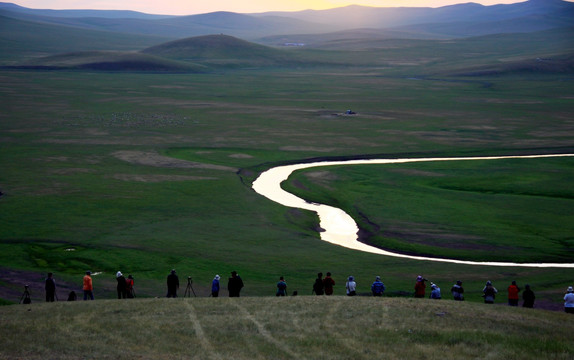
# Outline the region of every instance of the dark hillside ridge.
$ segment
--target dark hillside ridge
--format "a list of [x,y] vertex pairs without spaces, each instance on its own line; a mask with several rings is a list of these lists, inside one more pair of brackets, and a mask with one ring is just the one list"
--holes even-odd
[[128,10],[63,10],[41,9],[32,9],[20,6],[16,4],[0,2],[0,10],[6,10],[26,14],[40,16],[66,18],[96,17],[114,19],[126,19],[130,18],[137,19],[158,19],[170,17],[174,17],[171,15],[161,15],[149,14]]
[[532,14],[522,17],[484,22],[477,22],[473,21],[463,22],[426,23],[392,28],[392,30],[399,32],[419,34],[431,34],[437,37],[443,36],[458,37],[470,37],[494,34],[517,33],[527,33],[558,28],[569,27],[574,25],[574,6],[562,12],[558,12],[546,14]]
[[382,8],[358,6],[351,6],[319,11],[309,10],[297,12],[273,12],[254,14],[242,14],[227,12],[214,12],[205,14],[185,16],[155,16],[133,12],[89,11],[85,13],[68,10],[36,10],[23,8],[13,4],[1,3],[0,11],[4,16],[32,21],[41,22],[93,29],[127,33],[153,35],[174,38],[180,38],[221,33],[251,40],[266,36],[294,34],[314,34],[356,29],[388,29],[399,28],[403,31],[424,31],[425,38],[434,33],[438,38],[446,36],[455,37],[462,37],[507,32],[527,32],[574,25],[574,3],[561,0],[532,0],[524,2],[504,5],[483,6],[475,3],[469,3],[433,8],[428,7],[408,8]]
[[353,5],[345,7],[326,10],[308,10],[297,12],[270,12],[253,15],[262,17],[272,15],[285,16],[325,24],[332,24],[336,23],[347,24],[346,28],[385,28],[417,24],[452,22],[484,22],[517,18],[532,15],[539,15],[567,11],[574,8],[574,3],[561,0],[531,0],[526,2],[486,6],[475,3],[465,3],[436,8],[424,7],[368,7]]

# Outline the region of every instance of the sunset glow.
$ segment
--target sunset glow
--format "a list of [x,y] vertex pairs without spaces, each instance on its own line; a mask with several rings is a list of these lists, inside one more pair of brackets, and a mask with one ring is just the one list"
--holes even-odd
[[[41,0],[21,0],[14,3],[24,7],[36,9],[87,9],[110,10],[131,10],[153,14],[182,15],[188,15],[220,11],[228,11],[242,13],[255,13],[271,11],[296,11],[309,9],[318,10],[340,7],[354,4],[358,5],[380,7],[438,7],[467,2],[460,0],[360,0],[354,2],[343,0],[280,0],[271,2],[266,0],[250,0],[246,1],[226,0],[205,1],[189,0],[125,0],[120,2],[113,0],[55,0],[51,1]],[[483,0],[485,1],[474,1],[483,5],[506,4],[521,2],[516,0]]]

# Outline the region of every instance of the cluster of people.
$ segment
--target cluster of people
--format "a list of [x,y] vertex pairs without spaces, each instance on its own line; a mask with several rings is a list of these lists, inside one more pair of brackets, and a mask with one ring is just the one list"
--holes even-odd
[[[315,281],[313,285],[312,294],[319,295],[325,295],[329,296],[333,294],[335,283],[330,272],[327,272],[325,278],[323,278],[323,273],[319,272]],[[375,280],[371,286],[371,291],[374,296],[382,296],[386,288],[384,284],[381,280],[380,276],[376,276]],[[356,296],[357,294],[356,290],[357,284],[353,276],[349,276],[346,281],[345,286],[347,296]]]
[[[510,286],[508,286],[507,291],[508,296],[507,297],[509,306],[518,306],[520,295],[521,289],[517,285],[516,281],[512,281]],[[487,281],[482,291],[483,293],[484,302],[488,304],[493,304],[498,291],[493,285],[491,281]],[[533,308],[535,300],[535,295],[531,288],[529,284],[525,284],[525,289],[522,294],[523,303],[523,307],[529,308]]]
[[[241,289],[244,287],[243,281],[236,271],[232,271],[228,283],[228,287],[229,297],[239,297]],[[171,298],[177,297],[177,292],[179,288],[179,279],[174,268],[173,268],[167,278],[167,285],[168,291],[166,297]],[[211,297],[219,297],[219,293],[221,288],[220,282],[221,278],[220,275],[216,275],[212,281],[211,286]]]
[[127,280],[119,270],[116,274],[117,286],[117,291],[118,299],[135,298],[134,283],[134,279],[132,275],[128,275]]
[[[327,272],[325,278],[323,278],[323,273],[319,272],[317,278],[314,283],[312,293],[315,293],[317,295],[325,295],[329,296],[333,294],[333,290],[335,285],[335,282],[331,276],[331,272]],[[355,285],[356,287],[356,282]]]
[[[486,283],[482,291],[483,295],[482,296],[486,304],[494,304],[498,291],[489,279]],[[517,285],[516,281],[512,281],[507,290],[508,292],[508,306],[518,306],[520,289]],[[534,306],[535,296],[534,292],[531,290],[530,285],[526,284],[524,292],[522,293],[523,303],[523,307],[531,308]],[[455,301],[464,301],[464,289],[462,286],[462,281],[458,280],[451,288],[451,293]],[[423,278],[422,276],[418,276],[415,285],[415,296],[420,298],[425,297],[426,284],[424,283],[429,280]],[[440,299],[441,295],[440,288],[435,284],[431,282],[431,290],[430,298],[435,299]]]
[[[518,306],[521,292],[522,292],[523,307],[530,308],[534,307],[535,295],[530,286],[526,284],[523,292],[513,280],[507,289],[508,306]],[[335,283],[331,273],[327,272],[325,277],[319,271],[312,288],[312,294],[329,296],[333,295]],[[126,279],[120,270],[116,274],[118,299],[135,298],[134,279],[130,274]],[[236,271],[232,271],[227,284],[229,297],[239,297],[244,285],[243,281]],[[167,298],[175,298],[179,289],[179,277],[173,268],[167,278]],[[52,273],[48,273],[45,283],[46,302],[53,302],[56,298],[56,283]],[[83,300],[94,300],[93,283],[90,270],[83,276]],[[482,290],[482,296],[486,304],[494,304],[498,291],[489,279]],[[414,298],[425,298],[428,280],[419,274],[416,279],[414,289]],[[570,285],[564,297],[564,308],[566,313],[574,313],[574,289]],[[373,296],[379,297],[384,294],[386,287],[380,276],[376,276],[370,287]],[[465,299],[462,281],[458,280],[450,289],[454,301],[461,301]],[[346,281],[345,286],[347,296],[357,296],[357,285],[354,276],[349,276]],[[287,296],[287,283],[282,275],[276,285],[276,296]],[[211,285],[211,297],[219,297],[221,276],[215,275]],[[437,284],[430,282],[431,289],[429,299],[441,299],[441,289]],[[68,301],[76,300],[76,295],[74,291],[69,293]],[[30,296],[26,285],[26,293]],[[297,294],[296,290],[293,295]]]

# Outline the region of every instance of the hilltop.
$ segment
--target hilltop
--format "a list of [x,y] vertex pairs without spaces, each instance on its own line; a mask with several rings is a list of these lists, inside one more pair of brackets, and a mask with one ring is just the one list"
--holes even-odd
[[0,307],[1,324],[0,357],[6,359],[24,358],[31,359],[51,358],[68,359],[90,358],[161,359],[173,358],[216,359],[234,358],[239,359],[344,359],[401,358],[450,359],[473,358],[509,359],[571,358],[574,353],[571,337],[574,327],[570,314],[441,300],[358,297],[301,297],[280,298],[205,298],[126,300],[20,305]]
[[144,54],[149,54],[166,58],[207,63],[214,65],[229,65],[233,64],[252,65],[271,64],[283,62],[288,58],[287,54],[283,51],[243,40],[227,35],[219,34],[221,35],[209,35],[182,39],[173,41],[150,47],[141,51]]

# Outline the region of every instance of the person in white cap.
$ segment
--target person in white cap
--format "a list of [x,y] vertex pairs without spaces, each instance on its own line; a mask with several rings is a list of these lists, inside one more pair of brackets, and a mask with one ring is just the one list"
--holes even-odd
[[432,299],[441,299],[441,291],[437,284],[431,283],[431,289],[432,289],[430,297]]
[[118,299],[123,299],[127,298],[127,285],[126,280],[121,271],[116,272],[117,288]]
[[219,275],[215,275],[214,280],[213,278],[212,285],[211,296],[214,297],[218,297],[220,288],[220,277]]
[[572,286],[568,286],[567,293],[564,297],[564,308],[566,313],[570,313],[574,314],[574,290]]

